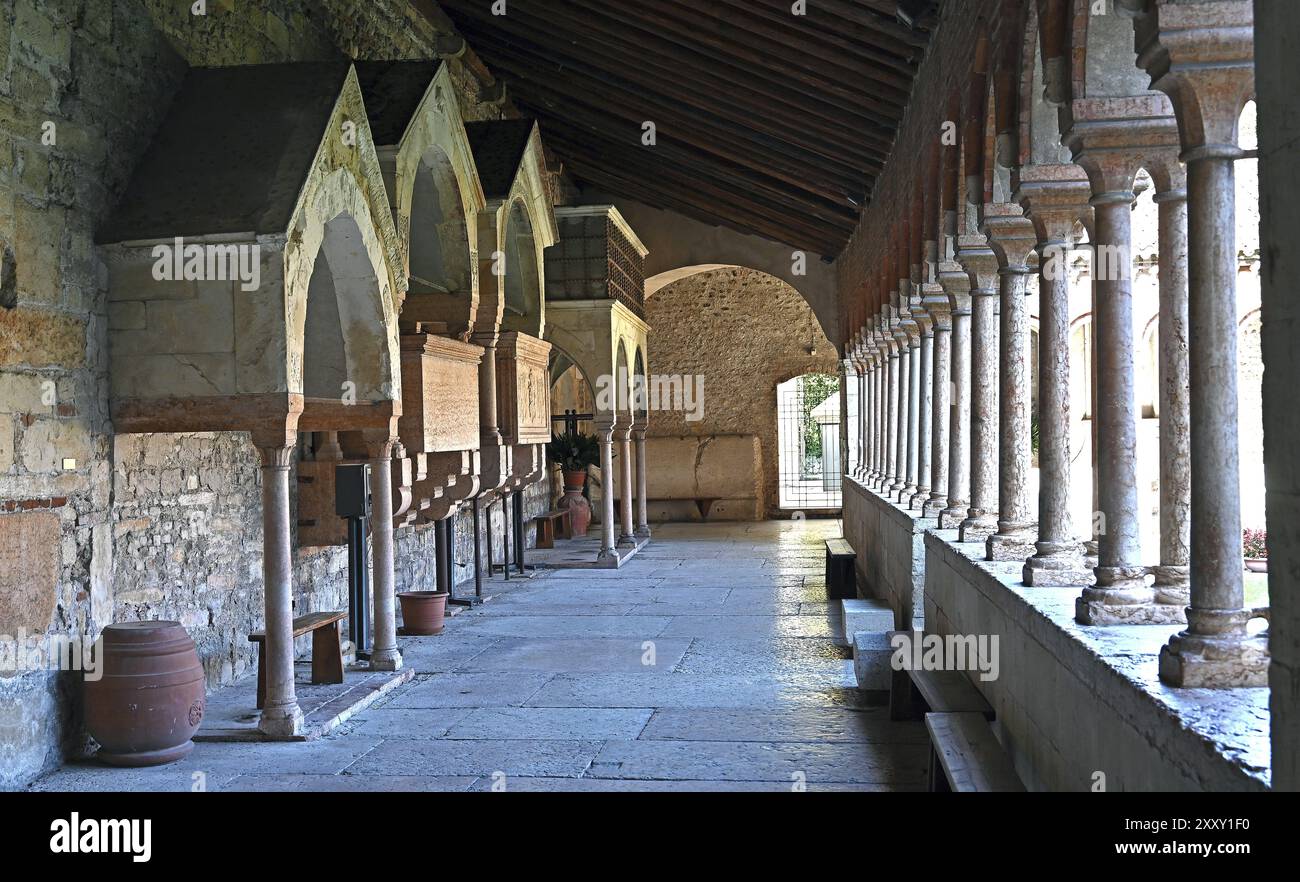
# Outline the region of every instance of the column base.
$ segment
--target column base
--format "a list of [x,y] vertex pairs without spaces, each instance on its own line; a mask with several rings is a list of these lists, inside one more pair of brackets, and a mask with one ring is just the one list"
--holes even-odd
[[933,496],[922,505],[922,516],[926,518],[941,518],[942,513],[947,507],[947,500],[943,497],[933,497]]
[[1154,591],[1158,602],[1176,604],[1186,607],[1190,605],[1190,567],[1181,565],[1157,565],[1149,570],[1155,577]]
[[1184,688],[1232,688],[1268,686],[1269,653],[1267,636],[1224,635],[1210,636],[1193,635],[1185,631],[1174,636],[1161,650],[1159,658],[1159,676],[1161,681],[1172,686]]
[[1088,565],[1083,556],[1081,545],[1074,552],[1064,551],[1045,552],[1040,542],[1036,547],[1037,553],[1026,560],[1022,573],[1024,584],[1033,587],[1065,587],[1090,586],[1094,578],[1093,568]]
[[294,740],[303,734],[305,727],[304,715],[296,702],[290,705],[276,708],[269,707],[262,710],[258,726],[259,732],[270,740]]
[[369,663],[370,670],[393,672],[400,670],[403,665],[403,660],[399,651],[395,648],[391,650],[372,651]]
[[597,559],[598,562],[608,562],[618,560],[619,556],[615,550],[611,549],[602,549],[598,552]]
[[641,525],[636,528],[635,535],[638,539],[647,539],[651,537],[652,531],[648,525]]
[[1183,624],[1186,620],[1185,609],[1180,605],[1156,603],[1153,590],[1145,584],[1145,567],[1097,567],[1095,571],[1097,579],[1097,586],[1084,588],[1081,596],[1076,599],[1076,621],[1082,624],[1099,625]]
[[634,534],[622,534],[619,538],[616,544],[616,548],[635,548],[637,543]]
[[897,504],[904,507],[908,507],[911,499],[916,494],[918,489],[916,485],[912,484],[906,484],[903,488],[898,491],[897,498]]
[[928,488],[919,488],[909,499],[907,503],[908,510],[923,512],[926,504],[930,498],[930,493]]
[[1036,524],[1018,525],[1012,528],[1004,524],[999,526],[998,532],[988,537],[986,543],[986,561],[1015,561],[1022,562],[1036,551]]
[[998,527],[995,516],[989,515],[971,515],[968,510],[968,516],[961,524],[959,528],[959,542],[965,543],[972,542],[984,543],[992,535],[997,532]]
[[959,529],[962,523],[965,519],[968,511],[968,507],[960,502],[952,504],[939,513],[939,529]]

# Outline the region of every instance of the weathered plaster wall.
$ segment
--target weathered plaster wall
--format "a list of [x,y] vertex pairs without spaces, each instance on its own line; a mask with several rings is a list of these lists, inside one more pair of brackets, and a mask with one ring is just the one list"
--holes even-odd
[[[756,435],[761,443],[764,497],[759,510],[769,512],[777,505],[777,432],[776,387],[782,381],[811,372],[837,374],[836,354],[808,304],[784,281],[759,271],[742,267],[729,267],[695,274],[667,285],[646,299],[647,321],[652,330],[648,370],[655,375],[703,376],[703,418],[689,421],[685,410],[657,410],[650,412],[648,434],[655,437],[729,435]],[[682,468],[680,464],[649,461],[649,469]]]
[[[94,633],[117,617],[166,615],[184,620],[200,645],[211,684],[235,677],[248,663],[246,631],[260,621],[260,525],[257,459],[245,436],[113,436],[108,419],[107,276],[92,237],[120,193],[180,83],[186,65],[221,65],[303,60],[432,57],[434,30],[402,0],[247,0],[210,0],[208,16],[193,16],[188,3],[150,0],[0,0],[0,558],[22,557],[8,538],[21,532],[8,510],[35,511],[57,526],[53,572],[36,579],[19,567],[0,567],[0,635],[24,625],[52,633]],[[70,676],[36,674],[0,679],[0,789],[22,785],[79,747],[75,687]],[[299,554],[295,570],[298,610],[339,606],[345,552],[334,550]],[[399,587],[431,571],[430,531],[404,530],[397,538]],[[496,117],[497,111],[479,103],[477,88],[467,70],[452,66],[465,119]]]

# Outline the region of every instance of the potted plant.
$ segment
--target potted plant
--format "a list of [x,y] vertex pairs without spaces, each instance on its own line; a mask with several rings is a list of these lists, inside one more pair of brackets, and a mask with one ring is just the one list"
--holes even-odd
[[1243,548],[1246,568],[1252,572],[1262,573],[1267,572],[1267,534],[1265,530],[1248,528],[1243,531]]
[[591,519],[590,504],[582,493],[588,476],[587,468],[599,462],[600,456],[599,440],[596,436],[574,431],[556,436],[547,446],[548,459],[560,467],[563,474],[564,493],[557,504],[557,508],[569,511],[572,534],[575,538],[585,536]]

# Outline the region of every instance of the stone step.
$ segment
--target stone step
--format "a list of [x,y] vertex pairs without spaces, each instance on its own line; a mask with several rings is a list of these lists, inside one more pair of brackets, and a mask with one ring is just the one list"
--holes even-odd
[[852,641],[855,678],[859,689],[875,691],[886,691],[890,689],[892,673],[891,660],[893,654],[888,631],[859,631],[853,635]]
[[875,599],[843,599],[841,603],[842,619],[842,637],[844,645],[851,645],[853,635],[861,631],[874,632],[887,632],[893,630],[895,626],[893,609],[884,601]]

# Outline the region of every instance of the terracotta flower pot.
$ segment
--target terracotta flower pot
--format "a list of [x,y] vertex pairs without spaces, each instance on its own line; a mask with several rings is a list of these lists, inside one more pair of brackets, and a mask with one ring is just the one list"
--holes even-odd
[[405,634],[419,636],[430,636],[440,634],[444,628],[445,608],[448,593],[435,591],[415,591],[411,592],[401,592],[397,595],[401,608]]
[[1268,570],[1267,558],[1248,558],[1245,558],[1246,569],[1251,572],[1258,573],[1266,573]]
[[582,494],[588,476],[586,470],[580,471],[563,471],[564,493],[556,507],[569,512],[571,530],[574,538],[585,537],[591,520],[591,511],[589,502]]
[[175,761],[189,754],[193,747],[191,738],[201,723],[205,705],[205,675],[194,643],[179,622],[151,621],[114,624],[104,628],[99,649],[100,679],[85,681],[85,726],[101,747],[96,757],[106,763],[122,766],[151,766]]

